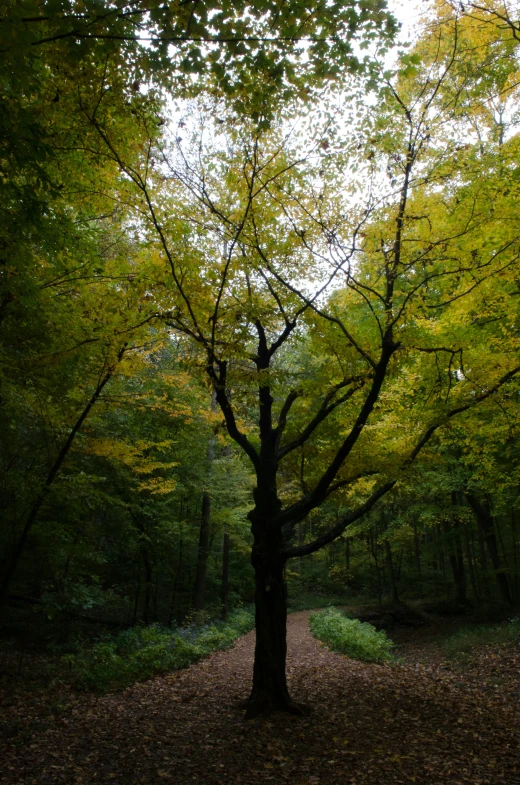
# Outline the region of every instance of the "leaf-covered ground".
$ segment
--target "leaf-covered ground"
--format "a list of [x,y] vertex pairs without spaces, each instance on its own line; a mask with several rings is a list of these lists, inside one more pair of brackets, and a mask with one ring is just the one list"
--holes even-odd
[[[216,653],[185,671],[137,685],[121,693],[98,698],[67,693],[57,704],[44,706],[37,694],[27,695],[22,705],[5,694],[2,720],[12,731],[0,747],[0,784],[5,785],[85,785],[89,783],[235,785],[288,782],[292,785],[329,785],[343,783],[362,785],[395,785],[408,782],[420,785],[458,785],[462,783],[504,785],[520,783],[520,728],[518,707],[520,695],[520,651],[514,647],[483,650],[466,669],[451,666],[439,655],[424,658],[425,644],[404,643],[405,662],[398,665],[366,665],[330,652],[315,641],[309,633],[306,611],[289,616],[289,675],[291,692],[296,700],[312,704],[313,713],[304,719],[280,714],[246,723],[236,703],[245,697],[251,674],[254,632],[241,638],[232,650]],[[4,716],[8,705],[12,715]]]

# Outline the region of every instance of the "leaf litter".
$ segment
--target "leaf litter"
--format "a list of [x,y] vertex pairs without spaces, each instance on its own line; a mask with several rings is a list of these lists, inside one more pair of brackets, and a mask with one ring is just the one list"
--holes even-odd
[[518,703],[520,692],[520,651],[516,645],[480,651],[462,668],[452,666],[439,655],[422,657],[428,646],[403,646],[405,660],[395,665],[363,664],[331,652],[317,642],[309,632],[307,611],[288,616],[288,680],[293,698],[312,707],[312,714],[304,718],[278,713],[247,722],[237,704],[247,695],[252,669],[254,632],[240,638],[231,650],[216,652],[188,669],[154,679],[103,697],[85,696],[63,687],[57,711],[44,705],[45,696],[27,695],[22,703],[10,702],[7,690],[1,702],[10,709],[10,724],[18,731],[0,743],[0,785],[87,785],[98,783],[201,785],[256,785],[274,783],[297,785],[467,785],[520,785],[520,730]]

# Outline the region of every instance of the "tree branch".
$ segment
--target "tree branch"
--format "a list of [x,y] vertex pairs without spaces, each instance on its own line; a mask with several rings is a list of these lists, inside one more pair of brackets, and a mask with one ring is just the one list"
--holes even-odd
[[[354,395],[365,383],[367,377],[352,377],[352,378],[344,380],[333,387],[325,397],[317,413],[298,437],[280,448],[278,452],[278,459],[280,460],[289,453],[301,446],[307,441],[316,429],[329,415],[334,410]],[[353,387],[337,400],[332,401],[337,392],[355,382],[358,382],[357,386]]]
[[284,510],[277,516],[277,522],[282,526],[304,519],[309,512],[323,502],[326,497],[330,486],[334,480],[343,464],[355,445],[378,399],[382,385],[385,379],[389,362],[399,345],[389,341],[384,341],[382,354],[375,370],[372,384],[354,424],[336,453],[333,459],[312,491],[297,502]]
[[366,502],[359,507],[354,511],[346,515],[337,525],[327,532],[310,543],[285,549],[283,555],[286,560],[290,558],[302,556],[310,554],[320,549],[333,541],[343,533],[348,526],[370,511],[377,501],[389,492],[396,484],[398,480],[392,480],[379,487],[369,498]]
[[227,373],[227,361],[221,361],[218,363],[219,369],[219,374],[217,374],[213,365],[211,355],[208,359],[208,364],[206,369],[214,388],[217,401],[225,418],[226,426],[229,435],[244,451],[250,459],[255,469],[258,469],[260,465],[259,455],[247,438],[238,428],[232,406],[226,389]]

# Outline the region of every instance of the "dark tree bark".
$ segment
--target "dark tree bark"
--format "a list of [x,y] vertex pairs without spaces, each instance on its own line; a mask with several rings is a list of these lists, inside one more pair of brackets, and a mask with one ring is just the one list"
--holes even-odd
[[143,616],[143,621],[145,625],[150,625],[150,613],[152,594],[153,572],[151,561],[148,552],[146,548],[142,548],[141,551],[144,569],[144,593]]
[[378,600],[378,604],[380,611],[382,608],[382,592],[381,571],[377,551],[377,529],[375,533],[373,529],[371,529],[368,542],[373,557],[376,574],[376,581]]
[[246,717],[253,717],[260,713],[268,713],[274,709],[291,710],[292,706],[286,682],[286,588],[283,574],[285,562],[282,553],[283,543],[281,538],[275,531],[265,532],[262,527],[256,526],[253,515],[252,527],[256,533],[252,556],[252,563],[255,570],[255,617],[256,639],[252,689],[247,706]]
[[139,606],[140,595],[141,589],[141,579],[139,566],[139,562],[138,560],[137,568],[138,578],[137,582],[137,586],[135,595],[133,612],[132,617],[132,625],[136,626],[135,625],[137,621],[137,617]]
[[[177,602],[179,579],[181,574],[183,557],[183,540],[180,536],[179,543],[179,554],[177,566],[173,583],[171,599],[168,620],[168,626],[171,626],[173,620],[175,608]],[[181,513],[182,511],[182,505],[181,507]]]
[[480,594],[478,589],[478,585],[471,551],[469,535],[467,526],[463,525],[464,546],[470,581],[473,597],[477,605],[480,601]]
[[[195,610],[200,611],[204,609],[205,605],[205,593],[207,566],[209,551],[210,528],[211,512],[211,497],[209,491],[205,490],[202,496],[201,520],[200,525],[196,571],[193,594],[193,604]],[[207,453],[207,483],[210,478],[214,459],[215,441],[213,433],[209,439]],[[211,406],[212,411],[216,411],[216,397],[213,393]]]
[[209,551],[210,518],[211,512],[211,501],[209,492],[204,492],[202,498],[201,521],[199,531],[199,538],[197,556],[197,562],[193,595],[193,603],[195,610],[203,610],[205,606],[205,593],[207,562]]
[[0,586],[0,608],[6,600],[11,582],[16,572],[20,560],[26,546],[29,535],[34,524],[37,520],[40,510],[46,499],[51,487],[59,473],[77,435],[100,396],[104,388],[111,378],[126,349],[126,343],[117,356],[117,361],[107,369],[100,379],[90,398],[76,420],[67,438],[63,444],[48,474],[46,479],[27,516],[18,541],[12,553]]
[[444,531],[448,540],[448,550],[449,558],[455,589],[456,598],[458,602],[465,604],[467,599],[466,590],[466,575],[460,534],[456,519],[451,525],[446,520],[443,524]]
[[223,537],[222,552],[222,566],[221,589],[221,614],[223,619],[226,619],[229,611],[229,572],[230,550],[230,538],[228,533],[224,533]]
[[[455,524],[460,536],[462,536],[464,546],[464,550],[473,598],[477,605],[480,600],[477,581],[471,551],[468,527],[462,517],[455,512]],[[457,509],[461,507],[463,503],[462,493],[457,490],[451,493],[453,506]]]
[[501,563],[492,514],[489,503],[485,500],[480,501],[475,494],[466,492],[466,497],[470,506],[474,513],[486,543],[500,594],[503,601],[508,604],[512,604],[512,598],[508,580]]
[[417,530],[417,525],[415,521],[413,522],[414,538],[414,546],[415,566],[415,570],[419,578],[421,575],[421,563],[420,546],[420,542]]
[[[145,523],[143,516],[130,505],[129,510],[130,514],[139,533],[139,549],[140,561],[142,562],[144,571],[144,587],[143,602],[142,619],[145,625],[150,624],[150,613],[153,585],[153,566],[147,546],[147,539]],[[139,578],[139,592],[141,588],[141,581]]]
[[438,550],[438,558],[443,581],[445,587],[447,587],[448,583],[447,571],[446,566],[445,549],[445,545],[443,539],[442,532],[440,527],[435,527],[434,541],[436,543]]
[[400,602],[394,568],[392,551],[388,539],[385,539],[385,558],[390,590],[391,601],[393,605],[399,605]]
[[[299,521],[297,528],[297,541],[299,548],[303,543],[303,523]],[[302,558],[300,555],[298,558],[298,573],[301,577],[302,571]]]
[[519,577],[518,570],[518,549],[516,531],[516,516],[514,508],[512,506],[510,511],[511,517],[512,542],[513,548],[513,589],[512,593],[514,601],[518,601],[518,581]]

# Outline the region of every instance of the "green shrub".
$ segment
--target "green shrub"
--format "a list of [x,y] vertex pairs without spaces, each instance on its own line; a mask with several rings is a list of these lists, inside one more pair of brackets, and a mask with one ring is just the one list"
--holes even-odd
[[78,654],[68,654],[63,658],[72,669],[76,688],[89,691],[106,692],[124,688],[137,681],[141,681],[157,675],[187,667],[213,651],[230,647],[236,638],[252,629],[254,622],[253,613],[245,608],[233,612],[225,622],[220,621],[200,626],[192,625],[174,630],[155,625],[128,629],[109,639],[100,642]]
[[463,627],[443,642],[443,647],[449,656],[457,656],[470,654],[476,649],[483,646],[501,645],[506,643],[518,641],[520,638],[520,618],[514,618],[505,623],[491,626],[487,625],[471,626]]
[[342,612],[335,608],[329,609],[310,614],[310,628],[313,635],[332,650],[364,662],[387,662],[393,659],[391,652],[393,644],[383,631],[378,631],[370,624],[347,618]]

